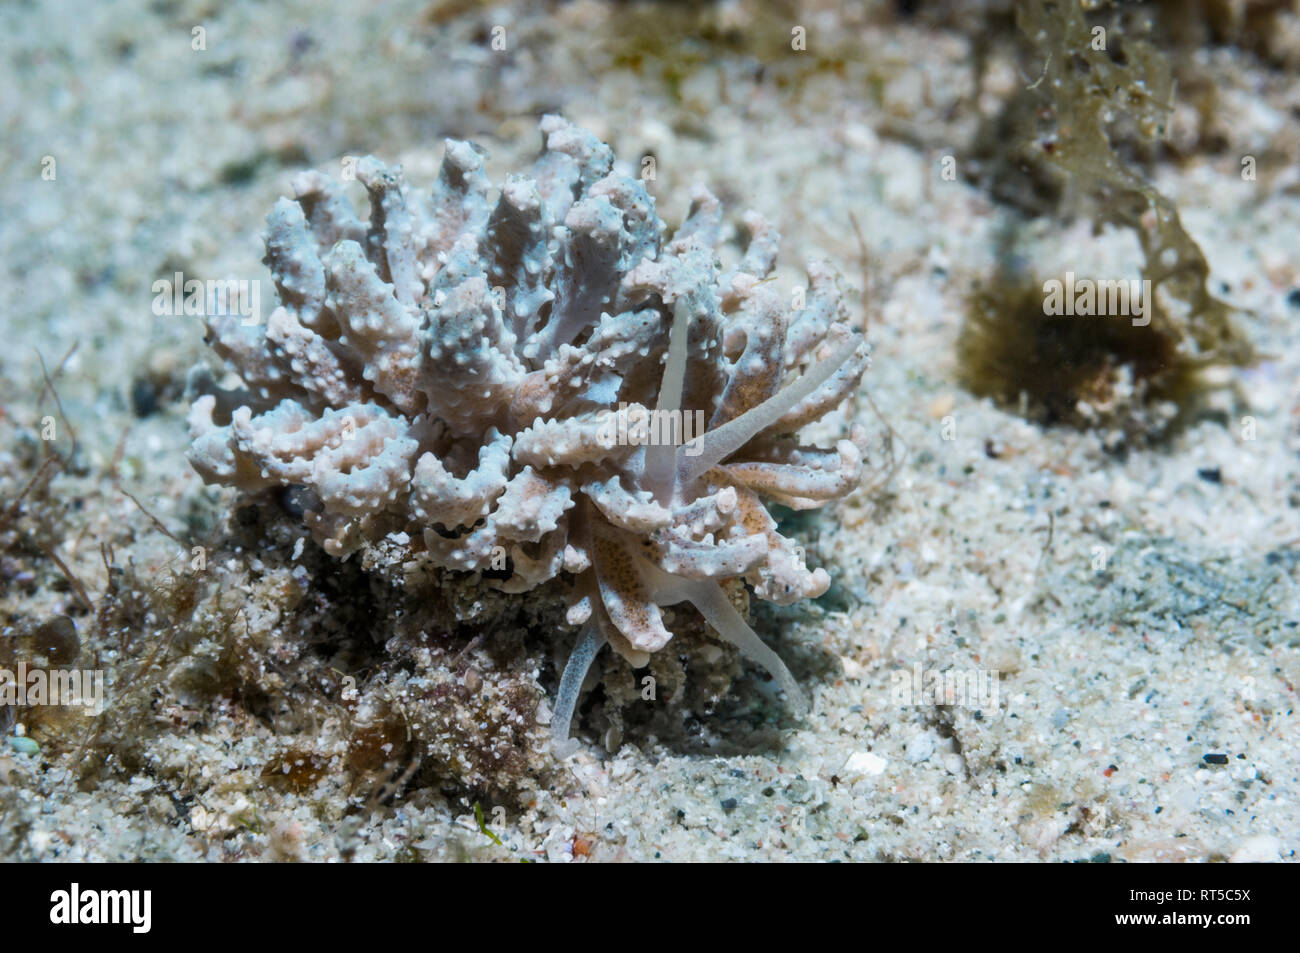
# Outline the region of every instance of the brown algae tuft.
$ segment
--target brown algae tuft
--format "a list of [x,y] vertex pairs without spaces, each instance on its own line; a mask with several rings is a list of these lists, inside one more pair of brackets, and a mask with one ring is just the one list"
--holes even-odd
[[[1143,169],[1166,140],[1174,90],[1173,68],[1151,37],[1151,21],[1103,4],[1088,16],[1079,4],[1052,0],[1020,0],[1015,16],[1024,38],[1022,68],[1031,81],[1019,86],[998,116],[986,125],[977,144],[979,177],[1016,214],[1090,217],[1097,232],[1109,226],[1132,231],[1141,250],[1142,321],[1129,321],[1126,314],[1098,314],[1082,318],[1050,313],[1048,282],[996,275],[973,293],[959,349],[967,381],[974,391],[1016,402],[1022,392],[1051,419],[1122,430],[1128,440],[1158,439],[1189,402],[1215,379],[1208,368],[1250,365],[1256,358],[1230,307],[1208,290],[1209,263],[1184,227],[1174,203],[1154,186]],[[1013,236],[1001,253],[1008,262],[1019,253]],[[1169,402],[1169,407],[1145,407],[1152,402]],[[1073,275],[1054,279],[1066,285]]]

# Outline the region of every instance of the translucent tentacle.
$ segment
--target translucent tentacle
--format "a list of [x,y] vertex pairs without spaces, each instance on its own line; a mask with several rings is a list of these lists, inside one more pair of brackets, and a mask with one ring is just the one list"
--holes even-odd
[[571,723],[586,675],[595,657],[606,641],[594,620],[588,621],[580,633],[579,638],[566,664],[557,693],[551,725],[554,738],[560,743],[568,742]]
[[775,651],[764,643],[733,606],[720,586],[716,583],[704,581],[683,586],[689,594],[687,598],[701,613],[710,626],[725,640],[736,646],[743,656],[761,666],[769,672],[786,694],[792,708],[800,715],[808,714],[810,704],[793,676]]

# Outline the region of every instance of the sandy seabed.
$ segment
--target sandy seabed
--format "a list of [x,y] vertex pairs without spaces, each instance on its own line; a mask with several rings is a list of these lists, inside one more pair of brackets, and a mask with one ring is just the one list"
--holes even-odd
[[[76,622],[76,666],[105,673],[105,712],[18,710],[0,715],[0,858],[57,860],[711,860],[1292,860],[1300,844],[1297,434],[1300,294],[1300,74],[1225,44],[1195,54],[1217,85],[1220,109],[1208,119],[1174,110],[1179,159],[1150,167],[1212,265],[1211,289],[1235,307],[1262,361],[1229,374],[1207,408],[1158,445],[1114,453],[1104,432],[1043,425],[964,389],[955,348],[972,287],[992,272],[1009,212],[971,181],[942,174],[1021,76],[997,55],[977,74],[981,4],[951,18],[905,18],[892,6],[719,4],[696,16],[674,5],[291,2],[11,3],[3,6],[0,370],[0,640],[16,646],[44,621],[64,614]],[[779,280],[797,284],[805,256],[830,258],[875,350],[861,393],[814,432],[822,438],[857,422],[872,434],[871,476],[850,498],[800,522],[810,557],[836,580],[825,598],[754,617],[815,701],[806,720],[786,719],[756,670],[740,669],[715,710],[613,727],[593,715],[570,759],[529,750],[506,782],[454,750],[473,731],[405,715],[427,747],[396,766],[384,760],[409,739],[359,736],[349,715],[303,693],[348,659],[366,673],[384,654],[351,625],[347,653],[322,651],[310,623],[351,598],[343,582],[321,594],[322,555],[307,558],[283,517],[264,533],[230,490],[205,487],[187,463],[185,372],[209,356],[197,318],[155,312],[153,282],[174,275],[262,278],[261,223],[293,172],[368,153],[402,163],[411,182],[433,180],[446,136],[481,142],[495,181],[537,150],[536,116],[556,110],[610,142],[626,172],[653,155],[658,214],[675,225],[697,180],[719,194],[731,222],[753,207],[783,233]],[[445,671],[384,674],[474,690],[477,681],[554,691],[556,657],[548,631],[500,633],[511,649],[450,633]],[[1136,276],[1136,243],[1123,234],[1045,218],[1023,222],[1020,246],[1041,268]],[[924,695],[936,672],[983,689],[949,706]],[[215,541],[202,587],[180,588],[198,545]],[[790,50],[792,27],[806,28],[807,50]],[[1254,180],[1239,175],[1244,155],[1259,157]],[[604,678],[631,678],[610,660]]]

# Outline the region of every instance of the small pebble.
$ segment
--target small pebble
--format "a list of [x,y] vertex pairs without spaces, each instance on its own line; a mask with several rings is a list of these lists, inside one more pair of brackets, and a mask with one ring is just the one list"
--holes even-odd
[[1256,835],[1245,839],[1230,857],[1230,862],[1239,863],[1265,863],[1278,861],[1280,856],[1281,844],[1276,838],[1268,835]]
[[158,393],[154,383],[147,378],[139,377],[132,382],[130,395],[133,411],[137,417],[144,418],[154,413],[158,407]]
[[34,755],[39,752],[39,745],[33,739],[22,736],[9,738],[9,745],[17,754]]
[[927,732],[915,736],[907,742],[906,753],[908,761],[914,764],[922,763],[928,760],[933,753],[935,745],[933,736]]
[[55,666],[69,665],[77,659],[80,651],[80,643],[75,624],[72,619],[65,615],[57,615],[38,625],[32,634],[37,652]]
[[877,776],[883,773],[888,763],[887,760],[871,752],[855,752],[849,756],[841,770],[841,774],[852,777]]

